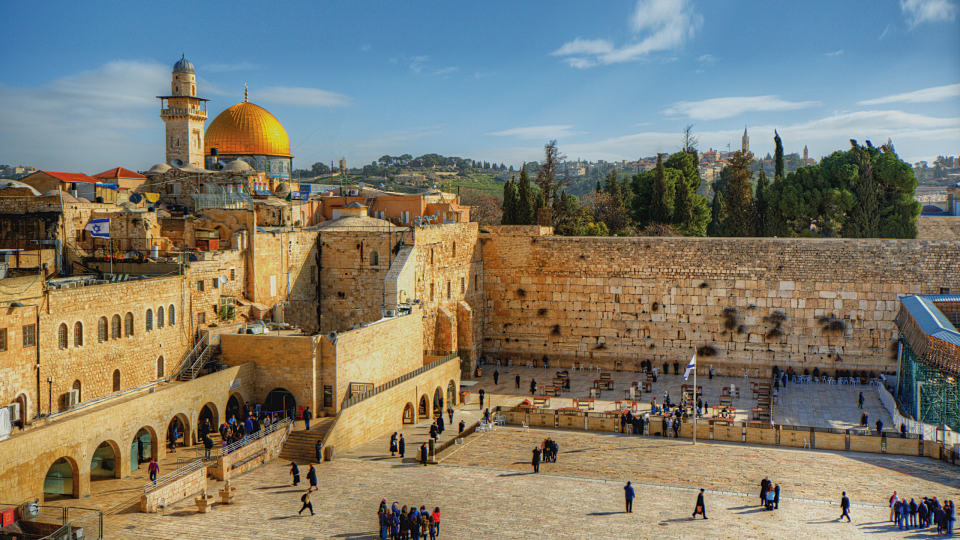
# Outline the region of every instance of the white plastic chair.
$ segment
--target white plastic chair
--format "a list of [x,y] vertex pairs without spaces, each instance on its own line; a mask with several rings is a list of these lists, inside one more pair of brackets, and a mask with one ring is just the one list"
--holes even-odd
[[522,431],[527,431],[529,430],[529,426],[525,423],[527,422],[522,422]]
[[804,438],[804,444],[803,448],[806,449],[811,449],[811,445],[810,444],[806,438]]

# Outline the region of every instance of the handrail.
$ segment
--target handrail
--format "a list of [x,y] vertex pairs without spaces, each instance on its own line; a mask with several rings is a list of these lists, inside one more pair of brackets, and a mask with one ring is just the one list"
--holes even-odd
[[253,434],[244,436],[244,438],[220,449],[217,454],[218,459],[235,451],[240,449],[249,443],[260,439],[277,431],[282,428],[286,429],[292,425],[292,420],[288,418],[271,425]]
[[341,409],[348,408],[412,378],[416,377],[445,363],[458,358],[459,354],[455,352],[447,355],[416,370],[410,372],[381,385],[368,392],[351,397],[344,402]]
[[156,489],[204,466],[203,461],[198,459],[190,464],[173,472],[158,478],[155,482],[149,482],[143,485],[143,492],[146,494]]
[[211,339],[208,338],[209,334],[205,334],[203,338],[208,340],[207,344],[203,349],[196,357],[189,366],[184,367],[177,375],[178,379],[188,372],[190,373],[190,380],[196,379],[196,373],[203,367],[208,352],[218,345],[219,335],[215,336]]
[[186,353],[177,366],[166,379],[167,383],[179,378],[180,374],[186,369],[186,363],[191,362],[190,359],[203,345],[205,347],[205,343],[208,339],[209,334],[204,334],[194,347],[187,353]]

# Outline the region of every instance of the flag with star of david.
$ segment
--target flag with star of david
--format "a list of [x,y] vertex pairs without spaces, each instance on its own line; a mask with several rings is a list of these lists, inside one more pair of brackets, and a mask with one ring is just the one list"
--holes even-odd
[[86,225],[85,230],[90,231],[93,238],[109,238],[110,219],[108,217],[103,219],[93,219]]

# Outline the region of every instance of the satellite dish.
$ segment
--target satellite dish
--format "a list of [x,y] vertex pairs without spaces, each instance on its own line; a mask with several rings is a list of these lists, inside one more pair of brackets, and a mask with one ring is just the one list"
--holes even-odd
[[136,204],[140,203],[143,199],[142,195],[138,193],[134,193],[129,196],[129,201],[132,203]]
[[174,167],[178,167],[178,168],[183,166],[183,164],[182,160],[177,159],[174,159],[170,160],[169,164]]
[[219,278],[219,280],[221,284],[225,284],[228,282],[228,278],[225,276],[221,275]]
[[332,342],[336,343],[338,337],[337,332],[332,331],[327,334],[328,340],[329,338]]

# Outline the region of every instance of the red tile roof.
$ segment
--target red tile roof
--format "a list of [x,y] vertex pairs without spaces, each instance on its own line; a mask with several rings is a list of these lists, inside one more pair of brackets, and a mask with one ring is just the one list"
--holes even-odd
[[47,174],[63,182],[68,183],[80,182],[87,183],[96,183],[98,180],[81,173],[51,172],[53,171],[39,171]]
[[130,170],[120,167],[119,167],[103,172],[94,176],[94,178],[102,178],[115,179],[119,178],[128,179],[148,179],[145,176]]

